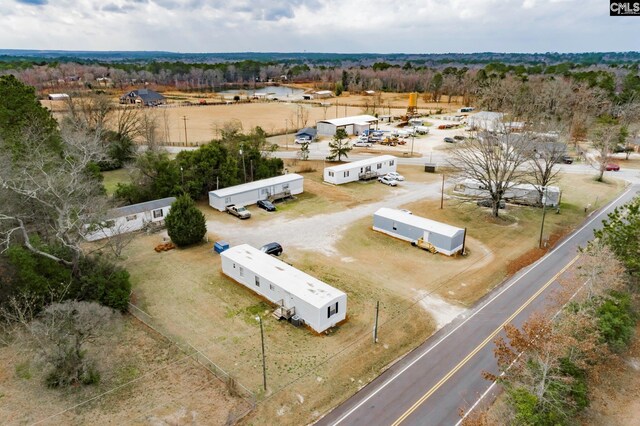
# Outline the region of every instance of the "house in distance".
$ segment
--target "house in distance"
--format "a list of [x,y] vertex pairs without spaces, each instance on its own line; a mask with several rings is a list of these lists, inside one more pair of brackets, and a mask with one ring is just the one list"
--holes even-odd
[[302,193],[304,177],[298,174],[292,173],[242,184],[209,192],[209,205],[214,208],[220,211],[225,211],[227,205],[234,204],[243,206],[257,203],[260,200],[267,200],[272,201],[285,198]]
[[279,318],[291,319],[293,323],[299,324],[304,323],[318,333],[322,333],[346,319],[347,295],[343,292],[247,244],[229,248],[220,254],[223,273],[239,283],[275,304],[277,308],[274,314]]
[[325,182],[337,185],[355,181],[372,179],[377,177],[397,170],[397,157],[390,155],[384,155],[324,168],[323,177]]
[[131,91],[125,94],[120,97],[120,104],[132,104],[146,106],[155,106],[167,103],[164,96],[152,90],[144,88],[146,89],[139,89]]

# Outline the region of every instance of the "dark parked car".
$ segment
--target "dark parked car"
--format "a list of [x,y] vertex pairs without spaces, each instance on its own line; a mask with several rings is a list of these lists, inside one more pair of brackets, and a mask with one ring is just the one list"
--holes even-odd
[[563,155],[561,158],[561,162],[565,164],[572,164],[574,160],[571,156],[567,155]]
[[279,256],[282,254],[283,250],[282,246],[278,243],[276,242],[273,242],[263,245],[260,250],[265,253],[271,255]]
[[465,140],[465,137],[460,135],[456,135],[452,138],[454,138],[454,140],[461,141]]
[[266,200],[260,200],[257,202],[257,206],[267,211],[276,211],[276,207],[270,201]]
[[[493,203],[492,200],[488,199],[485,199],[477,201],[477,205],[483,207],[492,207]],[[500,200],[498,208],[503,209],[506,207],[506,204],[504,200]]]
[[444,140],[444,142],[449,143],[455,143],[456,141],[456,140],[450,137],[445,137]]

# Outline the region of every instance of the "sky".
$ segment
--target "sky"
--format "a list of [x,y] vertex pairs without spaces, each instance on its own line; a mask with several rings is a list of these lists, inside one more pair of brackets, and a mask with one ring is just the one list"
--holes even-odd
[[0,48],[50,50],[155,50],[177,52],[319,52],[352,53],[540,52],[640,51],[640,16],[609,17],[609,3],[604,0],[286,0],[0,0]]

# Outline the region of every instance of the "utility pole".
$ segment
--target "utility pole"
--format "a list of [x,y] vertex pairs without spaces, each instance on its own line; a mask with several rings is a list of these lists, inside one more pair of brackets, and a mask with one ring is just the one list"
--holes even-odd
[[412,134],[412,138],[411,151],[410,157],[414,156],[413,155],[414,149],[415,130],[415,128]]
[[375,318],[374,327],[374,334],[373,339],[374,343],[377,343],[378,341],[378,327],[379,307],[379,301],[377,301],[376,304]]
[[286,150],[288,150],[288,123],[286,118],[285,120],[285,138]]
[[266,366],[265,354],[264,333],[262,320],[260,316],[255,316],[258,321],[260,325],[261,339],[262,354],[263,376],[263,387],[266,392],[267,389]]
[[239,153],[242,157],[243,168],[244,178],[244,183],[248,182],[247,181],[247,178],[245,162],[243,151],[241,148],[239,151]]
[[543,232],[545,219],[546,209],[545,210],[546,202],[546,195],[547,189],[545,186],[543,189],[545,196],[542,201],[543,207],[542,205],[543,212],[541,224],[539,240],[539,248],[543,248],[542,246],[543,236]]
[[184,116],[182,118],[184,122],[185,141],[185,145],[186,147],[188,142],[187,133],[187,128],[186,121],[187,123],[187,118],[188,117]]
[[441,196],[440,210],[441,209],[443,209],[444,191],[445,180],[445,176],[443,173],[442,178]]

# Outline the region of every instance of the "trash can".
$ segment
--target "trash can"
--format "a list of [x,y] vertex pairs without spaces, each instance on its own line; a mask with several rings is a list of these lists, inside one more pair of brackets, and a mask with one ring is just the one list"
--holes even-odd
[[230,246],[228,242],[224,241],[218,241],[214,243],[214,251],[219,254],[228,249],[229,249]]

